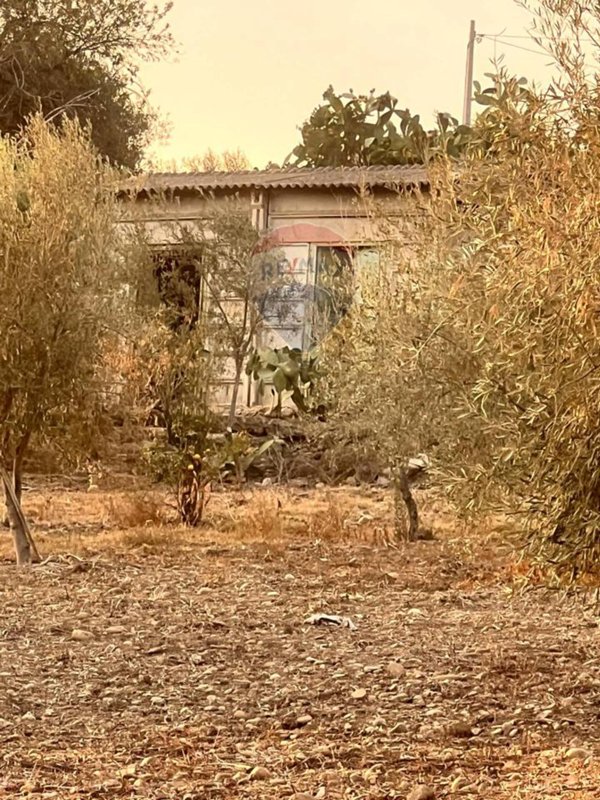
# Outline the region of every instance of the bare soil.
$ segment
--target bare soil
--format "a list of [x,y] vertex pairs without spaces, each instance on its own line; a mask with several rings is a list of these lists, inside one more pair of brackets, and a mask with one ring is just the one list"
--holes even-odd
[[[381,489],[228,491],[212,497],[205,528],[187,531],[165,520],[165,497],[155,491],[87,491],[47,485],[25,495],[45,563],[17,572],[7,535],[0,538],[0,797],[173,799],[268,798],[484,798],[494,800],[600,797],[600,631],[594,611],[579,599],[520,585],[527,568],[516,563],[503,530],[473,531],[456,522],[436,499],[425,497],[427,523],[435,529],[436,541],[396,546],[388,531],[389,496]],[[305,623],[315,611],[350,617],[357,629]]]

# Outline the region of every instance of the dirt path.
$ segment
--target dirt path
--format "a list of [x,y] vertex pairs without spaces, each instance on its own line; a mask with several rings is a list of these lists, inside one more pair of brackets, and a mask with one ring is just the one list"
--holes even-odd
[[[139,528],[123,533],[110,528],[78,538],[79,559],[58,559],[19,574],[8,561],[0,562],[0,797],[75,798],[299,798],[407,798],[422,783],[421,798],[599,798],[600,778],[600,631],[590,611],[540,592],[511,595],[507,565],[494,543],[441,535],[437,541],[398,549],[367,543],[355,532],[342,541],[316,533],[342,526],[330,499],[302,494],[304,520],[317,517],[319,528],[299,524],[297,498],[284,497],[281,529],[267,536],[264,500],[244,500],[229,517],[226,507],[215,513],[215,521],[229,519],[234,535],[212,529],[192,537],[175,528]],[[48,497],[66,525],[51,522],[43,539],[44,550],[66,551],[67,508],[83,506],[88,495],[52,495],[32,503],[34,516],[50,518]],[[351,617],[358,630],[305,624],[307,616],[319,610]],[[381,498],[354,493],[350,509],[374,527]],[[88,525],[98,518],[90,504]]]

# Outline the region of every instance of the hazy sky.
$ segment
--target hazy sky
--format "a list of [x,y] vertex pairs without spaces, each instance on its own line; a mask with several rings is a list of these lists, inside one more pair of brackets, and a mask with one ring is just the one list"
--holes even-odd
[[263,167],[270,159],[280,163],[299,140],[297,128],[319,101],[330,82],[339,91],[391,90],[401,104],[430,122],[434,110],[449,111],[460,118],[462,111],[466,45],[470,19],[475,19],[477,32],[491,36],[504,32],[497,43],[486,37],[476,45],[475,78],[490,70],[490,60],[502,54],[511,71],[539,80],[548,75],[548,57],[535,52],[537,45],[524,37],[530,16],[512,0],[277,0],[176,0],[172,15],[172,29],[180,45],[180,55],[171,62],[144,66],[142,76],[156,103],[170,123],[170,139],[154,148],[155,157],[166,159],[197,155],[209,148],[219,151],[241,147],[255,166]]

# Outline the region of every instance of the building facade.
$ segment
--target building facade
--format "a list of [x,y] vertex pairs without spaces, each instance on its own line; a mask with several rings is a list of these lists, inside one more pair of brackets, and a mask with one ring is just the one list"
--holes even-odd
[[[317,342],[314,299],[324,278],[332,269],[357,271],[368,268],[377,255],[377,227],[374,223],[374,209],[383,206],[408,228],[415,210],[414,195],[427,190],[427,174],[422,166],[393,166],[388,167],[296,168],[204,173],[167,173],[142,176],[133,180],[123,192],[123,223],[142,222],[157,253],[173,247],[173,225],[201,225],[209,204],[234,198],[247,205],[252,224],[268,241],[270,248],[276,248],[280,270],[290,278],[295,290],[291,295],[289,314],[266,314],[256,345],[275,348],[287,346],[307,351]],[[228,405],[234,377],[226,366],[217,393],[217,404]],[[239,395],[242,406],[263,402],[253,383],[245,377]]]

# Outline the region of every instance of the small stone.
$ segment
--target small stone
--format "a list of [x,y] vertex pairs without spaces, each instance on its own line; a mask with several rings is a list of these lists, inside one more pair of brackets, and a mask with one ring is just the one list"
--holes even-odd
[[108,635],[117,635],[126,632],[125,626],[119,625],[114,625],[106,628],[104,632]]
[[165,705],[165,701],[164,697],[160,696],[156,695],[158,696],[153,696],[150,701],[152,705],[159,706],[161,706]]
[[356,477],[357,476],[351,475],[344,481],[344,485],[352,487],[354,487],[358,485],[358,481]]
[[387,666],[388,673],[394,677],[400,677],[404,676],[406,670],[405,670],[404,666],[397,662],[390,662]]
[[322,482],[318,482],[314,485],[317,490],[325,488],[325,484]]
[[313,719],[310,714],[306,714],[298,716],[293,714],[289,714],[281,720],[281,729],[289,731],[302,727],[310,723]]
[[22,719],[25,720],[30,721],[34,721],[36,718],[34,714],[30,711],[29,711],[22,715]]
[[379,670],[379,665],[375,664],[371,664],[369,665],[365,665],[362,670],[366,673],[371,673],[375,672]]
[[367,696],[367,692],[366,689],[362,688],[357,688],[352,692],[351,697],[354,699],[358,700],[363,699]]
[[435,792],[432,787],[422,784],[421,784],[414,787],[407,797],[407,800],[435,800]]
[[565,757],[569,759],[579,759],[584,760],[592,756],[592,752],[582,747],[573,747],[566,751]]
[[268,779],[272,776],[270,770],[265,767],[259,766],[255,766],[252,770],[250,774],[250,778],[254,780],[263,780]]
[[266,477],[262,479],[261,485],[266,487],[274,485],[273,484],[273,478],[269,477]]
[[233,716],[235,719],[242,720],[246,718],[246,713],[239,709],[235,711],[234,710]]
[[92,632],[82,629],[76,629],[78,628],[72,630],[71,639],[75,641],[89,641],[93,636]]
[[459,720],[448,725],[447,729],[448,735],[459,738],[468,738],[473,736],[472,726],[466,722]]
[[314,796],[303,792],[299,792],[301,793],[296,793],[292,796],[292,800],[314,800]]

